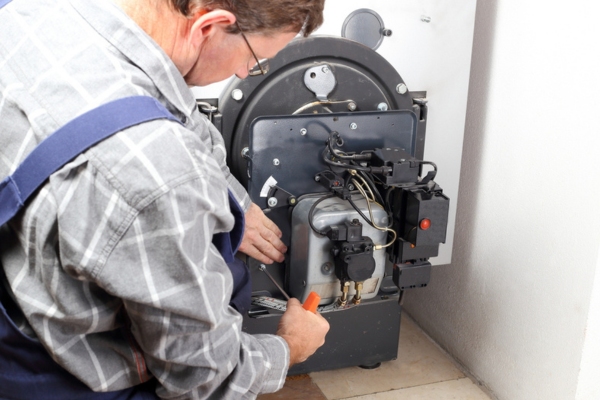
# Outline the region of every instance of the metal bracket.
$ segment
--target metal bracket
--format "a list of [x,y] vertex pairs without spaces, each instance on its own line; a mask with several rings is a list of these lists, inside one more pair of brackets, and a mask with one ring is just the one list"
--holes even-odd
[[328,95],[332,92],[336,85],[336,80],[330,66],[326,64],[323,64],[307,69],[304,75],[304,82],[307,88],[314,92],[318,100],[323,101],[328,101]]
[[269,190],[267,198],[267,204],[270,209],[290,206],[294,207],[297,203],[297,198],[293,195],[285,190],[281,188],[274,184]]

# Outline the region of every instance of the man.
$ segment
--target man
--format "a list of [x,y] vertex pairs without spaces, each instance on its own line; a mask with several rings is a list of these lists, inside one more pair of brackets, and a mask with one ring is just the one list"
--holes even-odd
[[213,242],[214,235],[225,234],[234,228],[233,203],[239,203],[246,213],[246,228],[240,250],[266,263],[282,260],[285,249],[278,229],[249,198],[225,165],[225,148],[217,130],[198,113],[188,85],[205,85],[231,76],[246,77],[258,58],[271,58],[301,31],[306,36],[322,22],[323,0],[128,0],[100,1],[78,0],[14,0],[0,10],[0,180],[9,175],[38,143],[75,117],[112,100],[137,95],[152,96],[183,123],[159,120],[125,129],[84,152],[53,174],[19,214],[0,229],[0,257],[10,294],[25,316],[11,315],[21,332],[38,339],[59,365],[96,392],[117,392],[149,382],[161,398],[253,398],[256,394],[275,391],[282,387],[288,367],[309,357],[322,344],[329,326],[322,316],[305,311],[297,300],[291,299],[276,335],[251,336],[241,332],[242,316],[228,304],[235,290],[230,270]]

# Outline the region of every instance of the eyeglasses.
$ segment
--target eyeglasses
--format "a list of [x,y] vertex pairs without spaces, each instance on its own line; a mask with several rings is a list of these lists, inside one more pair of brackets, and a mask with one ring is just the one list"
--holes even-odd
[[256,60],[256,64],[248,71],[248,75],[251,76],[265,75],[269,70],[270,65],[269,64],[269,60],[265,59],[259,60],[252,48],[244,33],[236,20],[236,25],[254,58]]

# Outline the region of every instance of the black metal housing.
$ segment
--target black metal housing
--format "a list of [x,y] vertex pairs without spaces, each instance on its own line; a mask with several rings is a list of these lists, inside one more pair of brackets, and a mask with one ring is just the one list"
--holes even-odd
[[[392,262],[396,264],[438,256],[439,243],[445,243],[448,219],[449,199],[443,194],[439,188],[435,188],[394,189],[391,196],[391,202],[393,211],[394,229],[401,234],[400,238],[389,248],[388,253]],[[431,226],[427,229],[421,229],[420,222],[424,219],[428,219]]]
[[[357,366],[372,366],[378,363],[393,360],[398,357],[398,346],[400,326],[401,308],[398,302],[398,293],[390,295],[383,294],[377,298],[363,301],[360,306],[341,312],[335,312],[322,314],[330,325],[330,330],[327,335],[325,345],[318,349],[316,353],[304,362],[293,366],[289,371],[288,375],[295,375],[318,371]],[[254,318],[245,317],[243,323],[243,331],[255,334],[267,333],[271,334],[277,331],[278,324],[281,317],[280,313],[273,312],[260,315]]]
[[[344,143],[343,150],[347,152],[375,149],[398,148],[418,161],[423,158],[427,111],[425,92],[409,92],[399,74],[385,59],[368,47],[346,39],[330,37],[312,37],[293,41],[273,59],[268,74],[243,80],[233,79],[219,100],[219,112],[211,112],[211,119],[223,135],[228,153],[228,164],[233,173],[247,188],[253,202],[259,205],[283,232],[282,241],[289,247],[297,244],[290,243],[290,209],[303,194],[328,192],[337,183],[315,181],[316,174],[330,167],[323,162],[324,145],[332,131],[338,132]],[[323,314],[331,326],[325,345],[304,363],[294,366],[289,373],[295,374],[360,365],[370,366],[397,358],[400,310],[397,282],[408,288],[425,284],[424,266],[409,270],[403,267],[396,280],[391,264],[386,267],[386,273],[378,295],[351,309]],[[315,95],[304,83],[303,76],[306,70],[315,66],[326,66],[335,74],[336,86],[328,95],[329,103],[315,104]],[[280,319],[280,313],[264,309],[255,310],[244,317],[243,330],[249,333],[275,333]],[[254,294],[282,298],[277,288],[258,268],[260,262],[248,258]],[[392,175],[393,180],[414,180],[417,168],[398,159],[394,163],[398,171]],[[270,273],[283,287],[287,287],[286,262],[267,266]],[[365,249],[351,254],[347,269],[364,261]],[[271,176],[277,179],[277,186],[271,186],[268,197],[264,197],[265,183]],[[421,246],[429,254],[438,246]],[[410,248],[398,250],[404,255],[415,249]],[[363,273],[356,275],[348,279],[362,279]]]
[[[270,62],[269,74],[249,78],[244,80],[233,79],[220,98],[219,107],[222,115],[215,118],[215,125],[219,126],[224,138],[228,153],[228,163],[234,174],[243,183],[247,183],[246,162],[240,153],[249,145],[248,135],[250,126],[255,119],[262,116],[289,116],[303,106],[315,101],[315,95],[304,84],[303,75],[305,70],[316,65],[328,65],[333,71],[337,80],[337,85],[329,95],[330,99],[339,101],[354,100],[357,107],[355,111],[376,111],[381,103],[386,103],[389,110],[409,110],[417,113],[419,123],[424,126],[418,130],[414,155],[418,158],[422,158],[424,146],[426,120],[420,106],[413,104],[413,98],[410,92],[399,93],[396,88],[405,83],[396,70],[380,55],[368,47],[350,40],[332,37],[316,36],[294,40]],[[347,102],[328,105],[328,111],[321,106],[311,108],[304,111],[305,114],[324,113],[343,113],[348,112]],[[239,90],[243,95],[242,100],[235,100],[232,95],[233,90]]]

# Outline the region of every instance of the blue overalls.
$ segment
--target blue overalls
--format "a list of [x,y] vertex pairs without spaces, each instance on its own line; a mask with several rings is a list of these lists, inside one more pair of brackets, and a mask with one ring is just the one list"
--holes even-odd
[[[107,137],[128,127],[156,119],[167,119],[180,122],[157,101],[151,97],[136,96],[115,101],[99,107],[71,121],[37,146],[11,176],[0,183],[0,226],[12,218],[32,193],[55,171],[80,153]],[[0,264],[0,399],[73,400],[130,400],[157,399],[154,389],[156,383],[153,379],[143,384],[120,391],[100,393],[94,392],[55,362],[37,339],[33,339],[23,334],[15,325],[9,315],[20,310],[3,287],[4,271]],[[218,249],[231,270],[234,284],[230,305],[243,314],[249,309],[251,291],[250,276],[247,266],[234,256],[244,234],[244,211],[229,192],[230,207],[236,221],[234,229],[230,232],[213,235],[213,243]],[[11,1],[0,0],[0,8]]]

